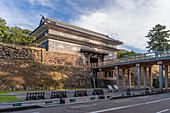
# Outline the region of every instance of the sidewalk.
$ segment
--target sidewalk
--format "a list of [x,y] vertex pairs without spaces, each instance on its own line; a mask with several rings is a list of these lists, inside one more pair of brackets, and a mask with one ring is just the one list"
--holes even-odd
[[[90,102],[99,101],[103,101],[111,99],[122,98],[131,97],[129,96],[121,96],[121,94],[126,94],[126,89],[120,89],[119,92],[108,92],[108,90],[107,89],[103,89],[104,91],[105,99],[98,99],[98,95],[91,95],[93,90],[94,89],[88,89],[88,95],[90,96],[78,97],[74,97],[74,94],[75,90],[67,90],[68,94],[68,98],[65,98],[65,104],[60,104],[60,99],[56,98],[57,99],[49,99],[51,91],[45,91],[46,95],[46,99],[42,100],[33,100],[25,101],[26,93],[28,92],[13,92],[12,95],[16,95],[20,98],[24,100],[23,101],[17,102],[0,103],[0,112],[8,110],[10,111],[13,110],[30,109],[33,108],[50,107],[55,107],[63,105],[76,104]],[[131,93],[135,93],[135,96],[144,96],[140,93],[145,91],[143,90],[141,90],[141,91],[133,89],[132,91],[131,89]],[[13,103],[22,103],[22,105],[20,106],[13,106]],[[70,102],[70,99],[76,99],[76,101],[74,102]],[[52,103],[46,104],[45,101],[52,101]],[[90,99],[90,97],[95,97],[95,99],[93,100]],[[110,98],[107,98],[107,96],[110,96]]]

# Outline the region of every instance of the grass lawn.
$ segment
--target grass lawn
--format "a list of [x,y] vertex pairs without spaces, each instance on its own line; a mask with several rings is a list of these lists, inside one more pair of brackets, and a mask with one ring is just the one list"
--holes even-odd
[[[22,100],[14,96],[0,96],[0,103],[5,102],[9,102],[22,101]],[[0,91],[0,95],[9,95],[11,94],[6,91]]]

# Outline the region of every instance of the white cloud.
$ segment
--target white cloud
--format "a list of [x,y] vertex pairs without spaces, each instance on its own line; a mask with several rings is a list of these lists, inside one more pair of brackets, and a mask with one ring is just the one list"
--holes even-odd
[[[28,0],[28,2],[32,4],[32,5],[37,4],[41,5],[41,6],[54,7],[53,2],[52,0]],[[57,1],[58,0],[56,0],[56,1]]]
[[[41,19],[40,14],[44,14],[48,16],[48,13],[45,12],[40,10],[33,10],[25,11],[24,9],[22,10],[16,6],[19,4],[19,1],[17,5],[15,3],[11,2],[1,2],[0,6],[1,8],[0,13],[0,17],[6,20],[8,26],[19,27],[23,28],[24,29],[28,29],[33,30],[39,25],[40,17]],[[4,4],[8,4],[8,6],[6,5]],[[23,2],[21,3],[22,5],[23,3]]]
[[170,23],[169,19],[170,17],[169,13],[170,9],[170,1],[166,0],[138,0],[140,1],[132,0],[115,0],[115,2],[106,1],[104,7],[94,11],[92,11],[88,13],[80,15],[79,17],[73,20],[71,20],[73,24],[93,30],[103,33],[107,34],[111,37],[119,40],[124,41],[124,47],[132,47],[139,50],[144,51],[146,50],[147,43],[147,39],[145,37],[150,29],[157,24],[161,24],[166,25],[169,30],[170,28]]

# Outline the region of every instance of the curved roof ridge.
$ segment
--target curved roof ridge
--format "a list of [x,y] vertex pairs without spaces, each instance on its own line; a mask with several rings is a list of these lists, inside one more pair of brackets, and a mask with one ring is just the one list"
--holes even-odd
[[71,27],[78,29],[79,29],[89,32],[93,33],[104,36],[106,37],[107,35],[100,33],[90,30],[80,27],[70,24],[60,21],[47,17],[46,17],[42,15],[41,15],[47,22],[49,20],[54,22],[55,24],[55,22],[61,24]]

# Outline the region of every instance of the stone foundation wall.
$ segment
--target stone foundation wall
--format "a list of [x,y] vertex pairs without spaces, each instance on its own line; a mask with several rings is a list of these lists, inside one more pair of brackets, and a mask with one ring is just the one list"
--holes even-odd
[[17,46],[6,44],[0,44],[0,59],[13,59],[28,60],[37,61],[47,63],[67,65],[78,66],[84,66],[83,59],[82,55],[78,54],[71,54],[59,52],[46,51],[45,49],[36,48],[32,47]]
[[90,70],[91,69],[80,67],[63,65],[49,64],[27,60],[18,60],[12,59],[14,60],[6,59],[0,59],[0,77],[1,75],[0,84],[0,90],[22,90],[41,89],[47,89],[66,88],[88,88],[92,87],[92,81],[91,83],[92,78],[92,74]]
[[69,54],[57,52],[51,52],[37,48],[20,46],[16,46],[7,44],[1,44],[0,42],[0,77],[1,75],[0,84],[0,90],[17,90],[34,89],[65,88],[88,88],[92,87],[92,76],[93,76],[90,70],[90,69],[84,67],[83,62],[82,56],[80,55],[73,54]]
[[80,66],[84,66],[83,59],[82,55],[76,54],[70,54],[66,53],[58,52],[44,51],[43,54],[43,59],[45,63],[51,63],[65,65]]
[[5,44],[0,43],[0,59],[17,59],[26,60],[41,61],[41,50],[37,48],[31,47],[17,46],[13,45]]

